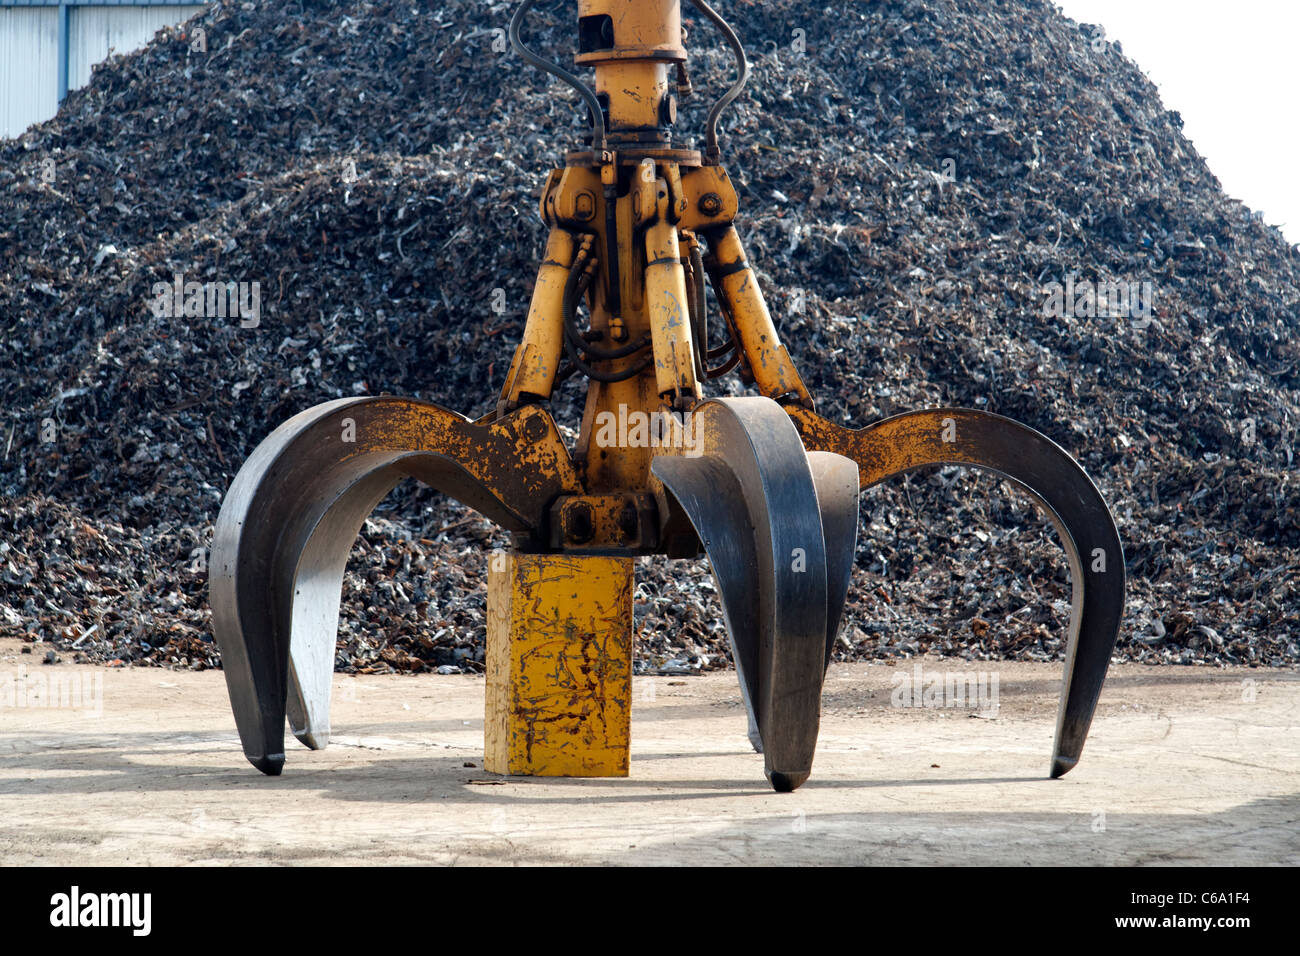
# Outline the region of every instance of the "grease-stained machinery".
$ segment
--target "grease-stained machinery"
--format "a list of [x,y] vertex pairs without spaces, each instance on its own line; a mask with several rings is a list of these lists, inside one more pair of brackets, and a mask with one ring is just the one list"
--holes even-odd
[[[1006,418],[961,407],[914,411],[851,430],[823,419],[778,334],[737,231],[738,195],[722,163],[717,119],[746,82],[748,67],[738,36],[705,1],[691,1],[734,50],[739,78],[708,112],[703,153],[675,140],[678,101],[690,93],[679,0],[578,0],[578,67],[594,69],[593,85],[525,47],[519,29],[534,0],[522,0],[509,27],[515,51],[576,89],[589,108],[591,133],[547,178],[539,206],[549,234],[523,332],[494,411],[476,421],[432,404],[392,396],[327,401],[288,420],[261,443],[235,477],[218,520],[210,569],[214,629],[245,754],[265,774],[282,772],[285,722],[309,748],[325,746],[341,584],[348,553],[366,516],[399,481],[414,477],[461,501],[511,532],[512,547],[489,561],[485,767],[499,773],[590,776],[627,774],[631,690],[633,557],[652,553],[683,559],[706,553],[713,570],[755,745],[774,789],[789,792],[809,778],[817,739],[822,685],[853,568],[859,490],[926,465],[963,464],[999,473],[1024,487],[1053,521],[1069,559],[1074,594],[1051,774],[1059,777],[1078,761],[1116,639],[1125,593],[1121,545],[1106,504],[1079,464],[1044,435]],[[589,380],[581,435],[568,448],[547,407],[556,383],[573,374]],[[750,397],[708,398],[706,383],[735,372],[753,389]],[[706,282],[712,287],[719,315],[709,316]]]

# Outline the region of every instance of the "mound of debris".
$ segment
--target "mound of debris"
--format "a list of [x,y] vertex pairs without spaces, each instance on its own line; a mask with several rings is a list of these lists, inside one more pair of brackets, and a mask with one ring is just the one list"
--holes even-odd
[[[319,401],[361,393],[415,395],[476,416],[490,408],[520,331],[545,234],[532,209],[545,172],[580,137],[583,111],[572,92],[522,63],[502,43],[510,5],[446,0],[430,11],[386,0],[316,0],[310,3],[227,2],[98,69],[52,120],[0,145],[0,445],[0,634],[47,642],[94,660],[215,666],[206,601],[206,550],[223,493],[241,462],[276,423]],[[742,194],[742,230],[787,344],[827,418],[861,425],[906,408],[956,403],[1020,418],[1075,453],[1111,501],[1126,546],[1131,600],[1117,655],[1143,661],[1293,665],[1300,660],[1300,498],[1294,462],[1300,395],[1300,253],[1223,191],[1138,68],[1116,47],[1039,0],[919,0],[831,6],[747,0],[723,6],[750,49],[755,76],[724,122],[725,161]],[[1028,500],[991,478],[948,469],[868,491],[840,656],[858,660],[934,651],[977,659],[1057,659],[1068,614],[1068,567],[1049,527]],[[412,484],[393,493],[362,531],[345,584],[338,666],[358,670],[482,669],[485,553],[506,542],[486,520]],[[637,586],[638,668],[670,674],[726,665],[726,640],[706,564],[643,559]],[[707,22],[687,16],[694,82],[707,94],[731,82],[731,57]],[[227,318],[191,317],[168,307],[176,281],[243,283]],[[563,59],[572,53],[570,12],[536,15],[531,42]],[[554,401],[558,420],[576,428],[582,390],[571,380]],[[698,132],[709,96],[695,96],[679,125]]]

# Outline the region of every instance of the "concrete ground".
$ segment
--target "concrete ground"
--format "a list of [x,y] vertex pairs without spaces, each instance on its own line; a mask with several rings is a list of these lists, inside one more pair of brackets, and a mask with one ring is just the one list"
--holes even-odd
[[[221,673],[41,664],[43,648],[22,655],[18,642],[0,641],[0,862],[6,865],[534,863],[701,864],[1300,864],[1300,675],[1291,672],[1118,665],[1112,668],[1082,761],[1061,781],[1046,780],[1060,676],[1059,666],[923,659],[923,683],[947,672],[997,677],[997,708],[893,707],[915,665],[833,665],[828,678],[820,747],[812,779],[792,795],[772,794],[746,741],[735,674],[636,678],[631,776],[625,779],[496,778],[482,771],[483,677],[335,676],[334,740],[325,751],[309,752],[292,741],[283,777],[263,778],[241,756]],[[49,692],[87,695],[57,707],[35,706],[42,681]]]

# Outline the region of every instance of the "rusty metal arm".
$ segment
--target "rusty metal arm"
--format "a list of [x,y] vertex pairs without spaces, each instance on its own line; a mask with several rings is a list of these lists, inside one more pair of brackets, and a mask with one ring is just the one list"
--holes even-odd
[[756,385],[763,395],[778,401],[792,401],[811,409],[814,401],[780,339],[754,273],[747,261],[735,225],[728,224],[723,228],[706,231],[711,253],[717,264],[713,271],[717,281],[713,289],[731,316],[733,329]]
[[366,516],[400,480],[412,476],[477,510],[507,530],[537,534],[549,502],[561,493],[581,491],[574,467],[553,421],[545,411],[530,405],[497,423],[478,425],[453,412],[416,400],[385,397],[337,400],[319,405],[288,420],[258,446],[235,478],[216,523],[210,568],[213,626],[245,755],[259,770],[275,776],[283,767],[286,711],[295,735],[310,748],[323,747],[328,739],[328,712],[341,586],[348,555]]
[[553,227],[548,238],[543,261],[538,272],[522,338],[516,349],[498,404],[498,413],[504,415],[530,399],[549,399],[554,387],[563,351],[563,298],[574,257],[574,236],[561,227]]
[[1018,483],[1042,507],[1057,530],[1069,562],[1072,580],[1072,602],[1063,686],[1050,774],[1055,778],[1069,771],[1077,762],[1086,739],[1119,630],[1124,600],[1125,570],[1121,541],[1105,500],[1083,470],[1063,449],[1034,429],[1004,417],[969,409],[951,408],[903,413],[856,431],[837,426],[802,408],[787,408],[807,448],[834,452],[858,462],[862,489],[927,465],[967,465],[991,471]]

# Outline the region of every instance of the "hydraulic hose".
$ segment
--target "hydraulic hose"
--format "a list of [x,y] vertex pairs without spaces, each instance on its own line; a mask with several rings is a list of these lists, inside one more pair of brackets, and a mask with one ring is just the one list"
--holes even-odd
[[603,110],[595,92],[577,76],[555,63],[535,53],[524,45],[520,37],[522,21],[537,0],[523,0],[512,17],[509,29],[509,39],[514,50],[527,62],[542,70],[555,76],[577,91],[583,98],[592,114],[593,122],[593,148],[603,152],[607,151],[607,138]]
[[706,127],[707,157],[711,164],[716,164],[720,158],[720,150],[717,137],[717,124],[721,112],[737,98],[745,86],[749,77],[750,67],[742,44],[738,36],[724,18],[719,14],[704,0],[692,0],[693,5],[722,32],[733,52],[736,60],[738,75],[737,81],[711,108],[707,118]]
[[[566,283],[563,298],[564,345],[573,370],[580,371],[593,380],[608,383],[623,381],[639,374],[651,364],[652,356],[648,355],[632,366],[619,372],[604,372],[593,367],[580,355],[580,349],[594,359],[603,360],[626,357],[645,348],[650,343],[646,335],[634,342],[616,349],[601,349],[586,341],[578,330],[576,311],[578,303],[594,279],[594,274],[584,255],[580,255],[575,261]],[[571,373],[566,366],[561,377],[566,378]]]

